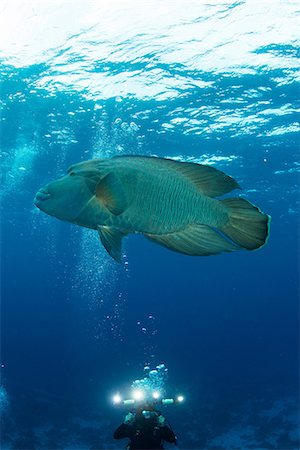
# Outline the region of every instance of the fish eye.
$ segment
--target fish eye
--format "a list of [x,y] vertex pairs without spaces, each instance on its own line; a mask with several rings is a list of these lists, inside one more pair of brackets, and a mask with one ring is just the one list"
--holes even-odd
[[70,172],[69,173],[70,176],[74,176],[76,173],[72,171]]

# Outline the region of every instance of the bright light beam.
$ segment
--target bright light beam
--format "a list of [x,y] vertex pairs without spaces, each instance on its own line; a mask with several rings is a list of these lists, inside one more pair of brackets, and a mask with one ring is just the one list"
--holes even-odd
[[122,400],[121,396],[118,394],[117,394],[113,396],[113,403],[116,404],[120,404]]
[[144,396],[144,393],[140,390],[137,390],[133,391],[133,398],[138,401],[143,400]]

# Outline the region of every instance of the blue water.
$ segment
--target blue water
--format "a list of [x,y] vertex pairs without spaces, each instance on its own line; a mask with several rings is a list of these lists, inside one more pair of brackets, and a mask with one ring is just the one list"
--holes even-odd
[[[125,391],[135,379],[143,377],[143,365],[164,363],[169,369],[168,394],[184,393],[184,404],[162,409],[176,432],[180,449],[299,449],[299,143],[299,19],[297,2],[237,1],[146,1],[138,2],[2,2],[0,7],[1,141],[2,176],[1,295],[1,371],[2,449],[124,449],[125,442],[114,442],[112,436],[126,410],[112,406],[112,394]],[[47,216],[36,208],[32,202],[37,189],[66,172],[69,165],[90,158],[127,154],[155,155],[212,165],[234,177],[243,188],[241,194],[272,216],[271,236],[267,245],[257,252],[244,251],[209,257],[186,257],[156,245],[139,236],[129,236],[124,242],[124,262],[120,265],[114,262],[100,244],[97,233]]]

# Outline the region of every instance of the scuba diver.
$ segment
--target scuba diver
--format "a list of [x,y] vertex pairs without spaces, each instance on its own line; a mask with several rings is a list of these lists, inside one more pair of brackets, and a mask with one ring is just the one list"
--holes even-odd
[[185,400],[182,394],[172,398],[164,398],[167,371],[164,364],[160,364],[152,371],[148,365],[144,369],[146,375],[143,379],[135,380],[132,384],[131,398],[124,399],[120,394],[116,394],[113,398],[113,404],[130,407],[131,411],[127,413],[122,424],[116,429],[113,436],[117,439],[129,438],[129,442],[126,448],[131,450],[138,449],[150,449],[154,450],[163,448],[163,441],[177,445],[177,439],[171,427],[167,422],[165,418],[156,408],[157,405],[169,405],[181,403]]
[[145,404],[143,407],[139,407],[136,411],[130,412],[126,415],[122,424],[118,427],[114,433],[114,439],[130,438],[130,441],[126,449],[153,449],[163,449],[163,441],[176,444],[177,440],[175,434],[169,425],[168,427],[165,417],[160,412],[155,410],[153,406]]

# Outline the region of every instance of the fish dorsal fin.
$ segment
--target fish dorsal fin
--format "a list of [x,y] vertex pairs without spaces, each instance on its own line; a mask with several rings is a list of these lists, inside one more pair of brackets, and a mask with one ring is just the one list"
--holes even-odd
[[96,187],[95,194],[96,196],[113,215],[119,215],[125,210],[127,206],[127,202],[125,193],[121,182],[117,176],[112,173],[110,173],[100,180]]
[[107,251],[117,262],[121,262],[121,255],[122,239],[126,234],[117,229],[112,227],[102,226],[98,225],[97,228],[101,242]]
[[168,159],[159,158],[159,160],[169,165],[169,167],[175,170],[191,180],[198,188],[201,192],[210,197],[215,197],[223,195],[235,189],[240,189],[239,184],[234,179],[223,172],[212,167],[195,163],[183,162],[176,161]]
[[194,185],[196,185],[200,192],[210,197],[214,197],[221,196],[235,189],[241,189],[238,183],[234,179],[223,172],[213,167],[196,163],[176,161],[171,159],[149,156],[125,155],[127,156],[117,156],[113,158],[119,159],[123,158],[135,160],[139,161],[142,164],[146,163],[146,160],[152,160],[153,164],[153,169],[165,166],[169,169],[177,172],[189,179]]
[[210,197],[215,197],[223,195],[235,189],[241,189],[238,183],[231,177],[227,175],[223,172],[213,167],[192,163],[183,163],[182,169],[180,168],[178,169],[183,171],[182,172],[195,183],[201,192]]

